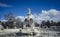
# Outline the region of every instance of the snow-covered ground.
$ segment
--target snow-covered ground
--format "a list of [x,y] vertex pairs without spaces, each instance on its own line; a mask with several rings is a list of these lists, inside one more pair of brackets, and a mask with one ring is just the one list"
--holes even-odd
[[16,33],[20,31],[20,29],[3,29],[5,30],[0,30],[0,35],[4,35],[7,34]]
[[[6,36],[4,35],[0,35],[1,36],[10,37],[60,37],[60,32],[58,31],[52,30],[51,28],[51,30],[47,28],[40,28],[39,31],[39,36],[28,36],[30,35],[26,36],[19,36],[14,33],[20,32],[18,31],[21,29],[6,29],[3,31],[0,30],[0,34],[6,34]],[[11,35],[12,36],[10,36],[10,35]]]

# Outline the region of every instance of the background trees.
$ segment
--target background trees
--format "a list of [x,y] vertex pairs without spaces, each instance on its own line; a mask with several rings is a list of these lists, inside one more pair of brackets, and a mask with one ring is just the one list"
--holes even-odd
[[45,23],[48,28],[51,26],[51,22],[50,24],[49,20]]
[[60,26],[60,21],[56,23],[56,26]]
[[41,27],[46,26],[45,22],[46,23],[47,22],[43,20],[41,23]]
[[60,26],[60,21],[58,22],[56,22],[52,20],[51,21],[47,20],[48,21],[42,21],[41,23],[41,27],[46,26],[49,28],[51,26]]

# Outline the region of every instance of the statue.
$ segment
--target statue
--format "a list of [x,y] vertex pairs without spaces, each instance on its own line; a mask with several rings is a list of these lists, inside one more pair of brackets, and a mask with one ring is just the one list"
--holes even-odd
[[31,10],[32,9],[28,8],[28,14],[31,14]]

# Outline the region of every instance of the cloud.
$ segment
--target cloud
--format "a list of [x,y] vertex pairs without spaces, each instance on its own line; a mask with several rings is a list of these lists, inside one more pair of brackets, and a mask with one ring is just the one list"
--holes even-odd
[[47,11],[46,10],[42,10],[42,11],[41,15],[45,17],[47,18],[45,19],[56,21],[60,21],[60,11],[59,11],[55,9],[51,9]]
[[[60,21],[60,11],[59,11],[55,9],[52,9],[48,10],[42,10],[40,14],[34,14],[29,17],[33,18],[34,21],[40,24],[42,22],[40,21],[46,20],[44,21],[51,20],[56,21],[56,22]],[[24,20],[27,16],[23,17],[25,16],[18,16],[17,17],[22,19],[20,20]]]
[[6,22],[8,20],[0,20],[2,22]]
[[49,9],[51,10],[46,11],[48,10],[42,10],[40,14],[33,15],[35,16],[35,18],[36,22],[41,23],[41,21],[46,20],[44,21],[50,20],[51,21],[52,20],[57,22],[60,21],[60,11],[59,11],[55,9]]
[[25,17],[23,16],[17,16],[16,19],[19,18],[20,18],[22,22],[23,21],[25,20]]
[[13,7],[11,5],[3,4],[5,3],[0,3],[0,6],[3,7]]

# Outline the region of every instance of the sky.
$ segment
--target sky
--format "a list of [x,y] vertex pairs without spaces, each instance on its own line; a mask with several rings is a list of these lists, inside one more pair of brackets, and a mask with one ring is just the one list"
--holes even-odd
[[[3,19],[3,17],[5,14],[7,14],[7,13],[12,13],[14,15],[14,17],[21,16],[22,17],[23,16],[23,17],[26,16],[28,12],[28,9],[27,8],[30,8],[31,9],[31,12],[33,15],[38,15],[38,16],[41,16],[41,14],[43,14],[44,13],[45,14],[46,12],[49,13],[49,10],[50,12],[53,12],[53,11],[59,11],[57,13],[60,13],[60,0],[0,0],[0,17],[1,17],[1,19]],[[51,13],[53,15],[53,13]],[[60,17],[60,14],[59,17]],[[56,12],[54,14],[56,13]],[[40,18],[41,19],[41,17]],[[45,13],[44,12],[45,12]],[[46,17],[46,16],[45,16]],[[51,17],[51,16],[50,16]],[[37,18],[38,18],[38,17]]]

